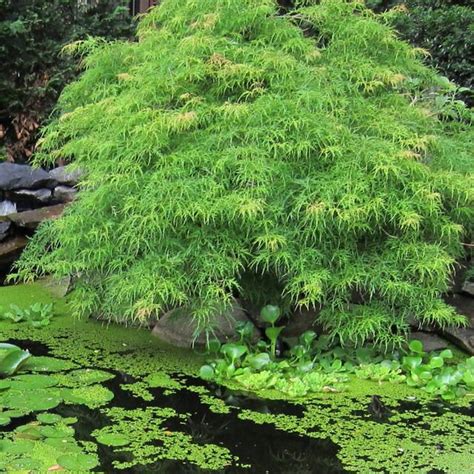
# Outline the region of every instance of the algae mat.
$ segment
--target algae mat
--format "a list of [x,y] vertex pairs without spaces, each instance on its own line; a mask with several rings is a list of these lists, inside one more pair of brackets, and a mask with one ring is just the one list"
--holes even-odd
[[[423,393],[401,385],[353,382],[345,393],[323,395],[302,401],[280,400],[247,396],[203,383],[195,377],[203,359],[201,355],[167,347],[153,339],[148,331],[77,320],[69,315],[66,301],[53,299],[40,284],[0,288],[0,307],[7,308],[11,303],[27,306],[34,302],[54,302],[56,316],[46,328],[34,329],[29,324],[0,321],[0,340],[14,342],[34,354],[19,375],[0,381],[0,472],[155,472],[166,473],[211,472],[328,473],[351,472],[427,472],[474,473],[474,447],[472,443],[472,411],[470,400],[463,400],[461,405],[448,405],[427,399]],[[388,408],[383,415],[376,415],[369,410],[372,395],[378,395]]]

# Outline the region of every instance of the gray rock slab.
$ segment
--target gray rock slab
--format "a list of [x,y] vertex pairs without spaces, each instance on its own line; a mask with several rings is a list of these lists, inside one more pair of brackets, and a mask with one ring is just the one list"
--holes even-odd
[[50,201],[52,197],[52,191],[47,188],[43,188],[34,190],[28,189],[23,189],[17,190],[12,192],[13,197],[16,197],[22,199],[28,199],[42,203],[46,203]]
[[474,282],[472,281],[465,281],[462,286],[462,291],[465,293],[469,294],[470,296],[474,296]]
[[8,191],[20,189],[35,189],[47,187],[53,187],[57,182],[48,172],[40,168],[34,168],[28,165],[22,165],[6,162],[0,163],[0,190]]
[[422,342],[425,352],[437,351],[447,348],[448,344],[447,340],[437,335],[432,333],[418,332],[411,332],[409,339],[412,340],[418,340]]
[[83,173],[77,169],[73,169],[69,166],[62,166],[55,168],[49,172],[50,176],[60,184],[62,185],[73,186],[77,184]]
[[77,191],[74,187],[60,185],[60,186],[55,187],[54,190],[53,195],[55,200],[61,202],[70,202],[74,200],[76,196],[77,192]]
[[[201,332],[196,339],[197,324],[189,314],[185,310],[179,309],[175,309],[164,314],[155,325],[152,331],[152,334],[167,343],[177,347],[190,348],[194,346],[204,347],[207,341],[206,334]],[[223,343],[236,338],[236,334],[235,326],[239,322],[247,322],[249,320],[246,314],[237,301],[228,312],[216,315],[212,320],[213,332],[209,337],[218,339]]]

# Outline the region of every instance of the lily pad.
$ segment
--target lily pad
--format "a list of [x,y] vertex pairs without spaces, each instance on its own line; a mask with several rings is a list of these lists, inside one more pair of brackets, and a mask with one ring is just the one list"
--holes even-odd
[[8,425],[11,421],[11,418],[8,416],[1,413],[0,414],[0,426],[4,426]]
[[28,371],[35,372],[57,372],[74,368],[76,365],[69,361],[45,356],[33,356],[24,363],[23,369]]
[[105,371],[93,369],[78,369],[67,374],[62,377],[61,384],[65,386],[72,387],[82,387],[98,383],[112,379],[116,376],[111,373]]
[[61,394],[65,402],[72,404],[82,404],[91,408],[95,408],[104,405],[114,398],[114,393],[100,385],[91,385],[88,386],[70,389],[62,389]]
[[37,416],[37,420],[42,423],[45,424],[55,424],[62,421],[63,419],[60,415],[49,413],[42,413]]
[[62,439],[72,437],[74,436],[75,431],[72,427],[61,424],[51,426],[45,426],[40,428],[40,432],[44,437],[49,438],[60,438]]
[[59,405],[62,401],[57,392],[46,389],[34,389],[23,392],[15,390],[9,390],[7,394],[4,397],[3,402],[6,407],[13,409],[23,410],[27,413],[34,411],[44,411],[52,409]]
[[64,468],[70,470],[74,472],[91,470],[98,465],[98,460],[97,456],[89,454],[75,453],[71,453],[60,456],[57,460],[58,464]]
[[116,447],[128,445],[130,443],[130,439],[123,435],[110,433],[110,434],[105,433],[98,436],[97,439],[98,442],[105,445],[110,446]]
[[11,379],[11,388],[14,390],[21,390],[40,389],[52,387],[57,385],[57,380],[51,376],[38,374],[26,374],[17,376]]

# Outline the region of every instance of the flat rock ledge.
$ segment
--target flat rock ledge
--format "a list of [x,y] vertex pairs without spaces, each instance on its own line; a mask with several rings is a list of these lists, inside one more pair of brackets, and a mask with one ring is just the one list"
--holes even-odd
[[[189,314],[184,309],[174,309],[164,314],[155,325],[152,331],[152,335],[167,343],[177,347],[185,348],[200,347],[205,347],[207,342],[207,338],[205,333],[200,333],[196,338],[197,324]],[[236,300],[231,309],[225,313],[216,315],[213,319],[213,331],[209,334],[209,338],[217,338],[222,344],[236,338],[235,326],[240,322],[246,322],[250,320],[238,301]]]

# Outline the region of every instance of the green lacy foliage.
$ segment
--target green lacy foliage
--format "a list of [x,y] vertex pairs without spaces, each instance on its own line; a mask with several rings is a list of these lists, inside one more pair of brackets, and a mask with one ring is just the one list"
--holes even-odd
[[367,5],[377,10],[402,6],[393,18],[393,24],[401,34],[403,38],[420,47],[427,49],[430,54],[428,62],[461,86],[473,88],[474,84],[474,9],[470,0],[366,0]]
[[[124,0],[100,0],[91,6],[77,0],[0,0],[0,55],[2,66],[0,72],[0,120],[7,128],[11,120],[22,113],[26,114],[36,121],[42,121],[50,114],[63,87],[78,74],[77,61],[60,53],[65,44],[92,35],[109,39],[130,37],[133,33],[133,24],[128,12],[128,2]],[[14,141],[13,130],[9,130],[9,137]]]
[[334,337],[362,343],[370,337],[379,343],[389,343],[406,332],[408,318],[415,314],[422,323],[451,324],[464,321],[438,298],[445,291],[455,258],[462,254],[462,242],[473,229],[473,181],[467,170],[455,172],[457,162],[473,163],[467,144],[473,131],[464,123],[442,121],[433,101],[434,91],[450,88],[417,59],[418,52],[402,41],[358,1],[329,0],[306,3],[283,13],[273,0],[198,1],[165,0],[141,21],[137,43],[106,43],[89,40],[77,46],[85,54],[86,73],[64,91],[59,103],[63,116],[46,128],[37,162],[47,164],[65,156],[86,172],[80,197],[59,220],[42,225],[18,264],[17,276],[26,279],[47,273],[73,276],[77,286],[72,298],[75,311],[123,321],[141,320],[177,306],[187,307],[203,328],[237,294],[247,299],[275,301],[286,311],[298,307],[324,306],[321,319]]

